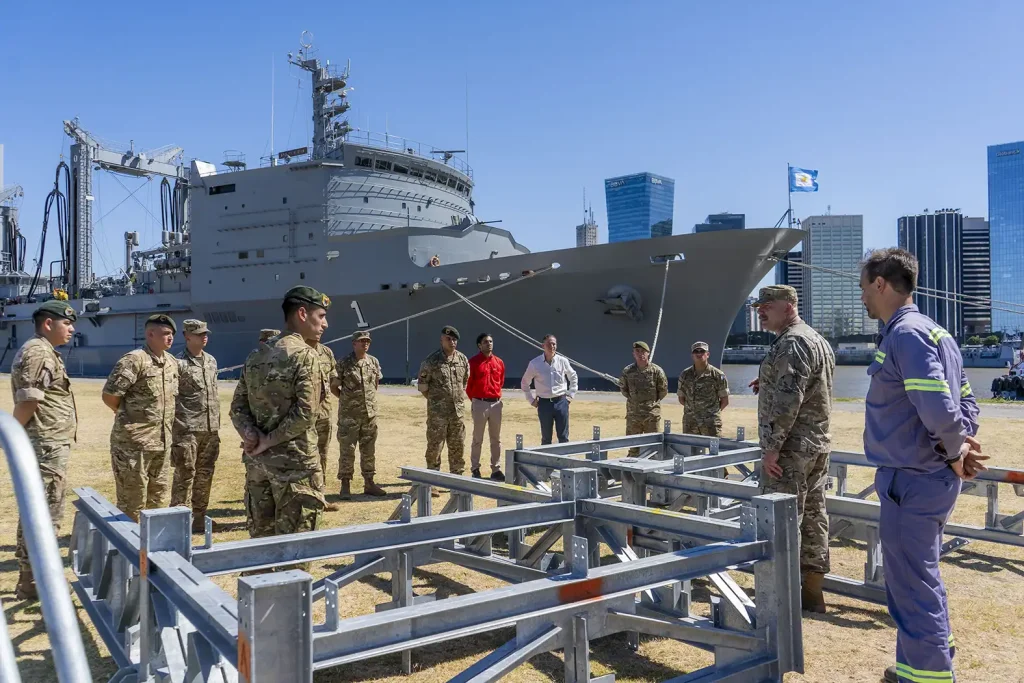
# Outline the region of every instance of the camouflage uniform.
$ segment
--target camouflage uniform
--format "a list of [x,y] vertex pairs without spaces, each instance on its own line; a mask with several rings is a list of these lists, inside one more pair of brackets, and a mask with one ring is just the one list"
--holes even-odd
[[442,444],[447,443],[450,472],[462,475],[465,466],[464,459],[465,426],[463,420],[465,392],[469,376],[469,366],[467,357],[457,350],[448,358],[442,349],[437,349],[421,365],[418,376],[418,388],[427,387],[427,445],[425,457],[428,468],[437,470],[441,468],[440,453]]
[[313,347],[317,352],[325,380],[323,385],[328,388],[322,398],[316,424],[316,429],[318,437],[317,445],[324,482],[326,482],[327,474],[327,458],[332,432],[332,417],[333,409],[332,394],[329,388],[333,386],[338,375],[337,364],[332,350],[326,345],[318,343]]
[[829,573],[828,519],[825,507],[825,495],[831,440],[829,431],[835,358],[830,344],[802,320],[797,319],[791,326],[780,332],[761,364],[759,374],[758,409],[759,439],[762,451],[780,451],[779,464],[783,471],[782,478],[775,479],[762,472],[762,490],[766,493],[777,492],[797,495],[801,535],[801,568],[803,572]]
[[175,469],[172,486],[171,505],[191,507],[193,511],[193,524],[201,523],[207,511],[215,466],[219,453],[220,406],[217,379],[217,364],[215,358],[204,351],[196,358],[185,349],[177,357],[179,364],[179,390],[176,406],[171,454],[171,462]]
[[[668,393],[667,376],[661,367],[653,363],[648,363],[647,368],[641,369],[634,363],[624,367],[619,381],[620,391],[627,399],[626,418],[626,435],[658,432],[661,418],[660,403]],[[628,455],[635,458],[639,453],[639,448],[631,448]]]
[[679,374],[677,395],[683,401],[683,432],[688,434],[721,437],[722,429],[720,398],[729,396],[728,381],[724,372],[709,364],[703,372],[698,372],[692,365]]
[[177,360],[165,352],[158,359],[147,346],[125,354],[112,369],[103,388],[103,393],[121,398],[110,437],[112,467],[114,475],[118,508],[135,521],[139,520],[140,510],[165,507],[167,503],[168,473],[179,376]]
[[281,331],[277,329],[265,328],[261,329],[259,337],[259,343],[265,343],[270,339],[279,335],[280,335]]
[[338,364],[332,386],[340,391],[338,418],[338,438],[340,449],[338,480],[351,479],[354,473],[355,451],[358,442],[360,452],[360,466],[363,477],[375,475],[375,445],[378,432],[376,394],[379,382],[383,375],[378,359],[368,353],[362,360],[358,360],[354,352],[344,357]]
[[297,333],[284,333],[261,345],[248,356],[234,393],[231,405],[231,421],[243,439],[248,431],[255,430],[268,437],[271,446],[260,454],[245,457],[247,465],[245,500],[250,537],[257,537],[315,530],[319,525],[325,503],[323,496],[323,476],[317,446],[316,422],[327,387],[316,351]]
[[[13,360],[11,368],[11,383],[15,404],[26,401],[38,401],[38,407],[25,427],[35,452],[55,534],[59,536],[64,509],[66,486],[66,471],[70,454],[70,443],[77,438],[77,414],[74,398],[62,358],[49,341],[40,336],[35,336],[22,346]],[[17,529],[15,554],[20,570],[19,591],[25,583],[34,589],[28,553],[19,519]]]

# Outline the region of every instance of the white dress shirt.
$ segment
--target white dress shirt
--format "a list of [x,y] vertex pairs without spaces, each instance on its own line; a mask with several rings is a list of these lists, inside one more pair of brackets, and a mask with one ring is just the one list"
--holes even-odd
[[[531,360],[522,378],[521,387],[525,394],[527,400],[532,404],[535,397],[546,398],[552,398],[565,395],[570,399],[574,398],[578,387],[578,375],[565,357],[556,353],[550,364],[545,360],[543,353]],[[530,389],[531,380],[534,384],[535,390]]]

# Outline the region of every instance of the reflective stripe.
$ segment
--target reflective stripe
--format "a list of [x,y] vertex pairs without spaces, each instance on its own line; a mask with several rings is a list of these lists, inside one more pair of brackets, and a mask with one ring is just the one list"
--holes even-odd
[[937,327],[932,329],[929,333],[929,337],[936,346],[943,337],[952,337],[946,330],[940,327]]
[[955,639],[952,633],[949,634],[948,643],[951,648],[955,645]]
[[947,681],[951,682],[954,680],[952,671],[936,671],[918,670],[901,663],[897,663],[896,667],[898,675],[916,683],[937,683]]
[[881,364],[883,363],[886,356],[886,354],[880,351],[876,351],[874,358],[875,361]]
[[904,379],[905,391],[924,391],[937,392],[949,394],[950,392],[948,382],[944,380],[930,379]]
[[[970,385],[967,381],[961,388],[960,393],[961,397],[965,397],[972,394],[972,390]],[[952,640],[952,635],[950,637]]]

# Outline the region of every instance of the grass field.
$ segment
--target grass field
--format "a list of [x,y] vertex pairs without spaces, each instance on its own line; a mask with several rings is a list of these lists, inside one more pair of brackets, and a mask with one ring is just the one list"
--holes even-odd
[[[953,625],[958,645],[957,672],[959,682],[1024,681],[1024,551],[999,545],[974,542],[944,558],[942,569],[949,591]],[[895,629],[883,606],[830,596],[830,614],[804,618],[805,675],[787,675],[786,681],[878,681],[884,667],[894,662]],[[376,479],[389,491],[388,499],[370,500],[359,497],[326,516],[327,527],[386,520],[407,487],[396,478],[401,465],[423,465],[425,404],[418,396],[384,396],[381,401]],[[13,554],[17,512],[5,470],[0,479],[0,563],[0,592],[25,681],[56,681],[38,603],[17,602],[13,594],[18,568]],[[638,654],[626,649],[623,637],[613,636],[592,643],[593,676],[615,672],[619,681],[660,681],[711,663],[709,654],[670,640],[643,639]],[[75,383],[81,423],[69,473],[69,488],[90,485],[114,501],[108,444],[112,414],[100,403],[100,382]],[[246,538],[242,500],[244,475],[236,434],[225,418],[220,457],[209,512],[226,530],[216,533],[215,541]],[[445,681],[512,637],[512,629],[415,651],[414,681]],[[1024,468],[1024,420],[983,418],[981,436],[985,449],[999,466]],[[500,583],[454,565],[436,565],[415,571],[417,593],[436,591],[443,597],[496,586]],[[624,434],[623,404],[593,401],[581,397],[571,406],[571,439],[591,438],[591,425],[601,425],[604,437]],[[387,601],[390,576],[381,574],[345,588],[341,597],[342,617],[371,613],[375,604]],[[400,673],[400,657],[392,656],[318,674],[316,682],[406,679]],[[505,403],[503,436],[506,447],[514,443],[514,434],[523,433],[527,445],[540,443],[535,413],[517,393]],[[115,672],[114,665],[83,611],[78,610],[93,678],[104,682]],[[837,411],[832,422],[836,449],[861,451],[862,413]],[[509,675],[510,681],[545,681],[563,678],[560,654],[544,654]],[[864,553],[861,546],[833,544],[833,572],[855,577],[863,576]],[[954,517],[958,520],[981,525],[984,512],[984,498],[963,496]],[[755,411],[731,407],[725,413],[726,434],[740,425],[755,434]],[[328,469],[329,499],[337,500],[337,442],[332,443]],[[66,552],[75,496],[69,493],[61,540],[62,552]],[[694,598],[705,613],[709,590],[707,583],[695,582]],[[348,559],[313,564],[315,578],[332,572]],[[234,385],[225,382],[221,387],[224,418]],[[235,575],[215,579],[229,593],[235,594]],[[1020,511],[1020,500],[1007,496],[1002,513]],[[864,470],[850,488],[868,484],[871,474]],[[11,410],[10,394],[3,394],[0,409]],[[679,426],[678,408],[665,413]],[[323,620],[322,601],[313,619]],[[361,491],[362,481],[355,481],[353,491]]]

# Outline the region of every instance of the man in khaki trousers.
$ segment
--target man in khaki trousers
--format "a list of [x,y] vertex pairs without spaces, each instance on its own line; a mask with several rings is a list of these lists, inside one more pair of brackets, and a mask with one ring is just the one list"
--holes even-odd
[[469,360],[470,376],[466,392],[472,402],[473,435],[471,445],[471,469],[473,478],[481,478],[481,454],[485,427],[487,428],[490,444],[490,460],[491,470],[490,479],[503,482],[505,478],[500,468],[501,442],[502,389],[505,378],[505,369],[503,361],[493,353],[493,338],[486,332],[480,334],[477,339],[479,353]]

